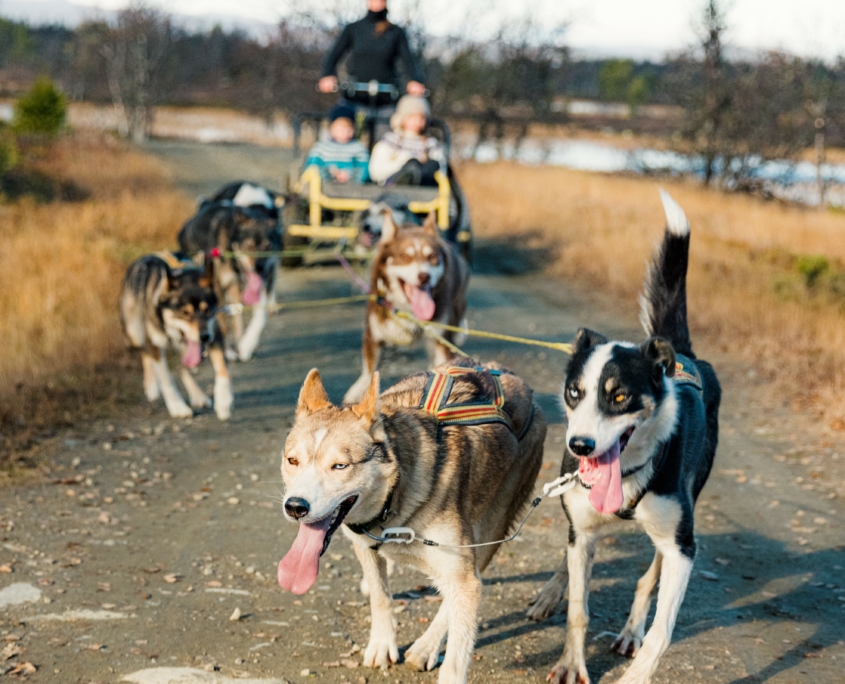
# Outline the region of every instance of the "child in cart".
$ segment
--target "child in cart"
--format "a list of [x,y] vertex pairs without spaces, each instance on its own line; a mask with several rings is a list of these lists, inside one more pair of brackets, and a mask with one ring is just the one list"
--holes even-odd
[[319,167],[323,182],[348,183],[364,183],[369,179],[368,172],[369,153],[365,145],[355,138],[355,111],[350,105],[340,104],[331,109],[329,127],[330,139],[317,142],[310,150],[305,163],[305,167],[314,166]]
[[407,95],[399,100],[395,113],[391,118],[391,130],[374,146],[369,165],[369,175],[372,180],[381,185],[412,185],[437,186],[435,175],[445,158],[442,144],[434,138],[425,135],[430,113],[428,102],[422,97]]

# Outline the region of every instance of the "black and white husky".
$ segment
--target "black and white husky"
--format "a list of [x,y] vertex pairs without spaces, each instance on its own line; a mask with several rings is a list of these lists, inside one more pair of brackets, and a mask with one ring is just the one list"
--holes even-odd
[[[562,399],[568,417],[567,442],[561,473],[577,473],[577,483],[562,495],[563,509],[570,523],[567,559],[530,608],[529,616],[538,620],[553,613],[562,595],[568,570],[568,615],[564,653],[547,678],[555,684],[589,684],[584,649],[588,620],[588,588],[597,531],[603,524],[618,518],[640,521],[656,548],[651,566],[638,584],[629,619],[611,647],[622,654],[634,656],[634,661],[617,684],[649,683],[661,657],[668,647],[691,572],[696,549],[693,516],[694,504],[710,473],[717,447],[720,386],[711,365],[694,356],[688,328],[686,305],[686,277],[690,236],[685,212],[666,194],[661,192],[667,223],[663,240],[649,268],[641,301],[641,320],[649,339],[643,344],[613,341],[584,328],[578,332],[574,352],[566,373]],[[656,614],[647,635],[644,630],[653,589],[659,580]]]

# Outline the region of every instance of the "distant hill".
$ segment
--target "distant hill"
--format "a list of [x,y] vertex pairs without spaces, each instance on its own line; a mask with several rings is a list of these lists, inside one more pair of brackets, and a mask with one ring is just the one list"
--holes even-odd
[[[0,17],[24,22],[31,25],[50,25],[59,24],[72,28],[87,20],[99,18],[112,19],[117,11],[76,4],[63,0],[0,0]],[[274,28],[269,24],[253,19],[231,15],[215,14],[206,14],[199,16],[173,14],[174,23],[191,30],[207,30],[219,25],[228,30],[238,29],[254,36],[261,37]]]

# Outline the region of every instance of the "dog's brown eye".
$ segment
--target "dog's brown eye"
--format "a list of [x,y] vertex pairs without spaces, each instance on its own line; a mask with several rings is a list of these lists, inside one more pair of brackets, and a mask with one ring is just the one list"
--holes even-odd
[[429,261],[430,265],[435,266],[439,265],[439,257],[435,254],[434,254],[429,257],[428,261]]
[[405,264],[410,263],[411,259],[411,256],[405,253],[400,253],[396,258],[397,261],[401,264]]
[[618,404],[622,403],[626,400],[627,396],[624,392],[618,392],[614,397],[614,402]]
[[287,458],[287,461],[290,465],[295,466],[299,465],[299,463],[298,459],[292,457],[288,457],[290,458]]

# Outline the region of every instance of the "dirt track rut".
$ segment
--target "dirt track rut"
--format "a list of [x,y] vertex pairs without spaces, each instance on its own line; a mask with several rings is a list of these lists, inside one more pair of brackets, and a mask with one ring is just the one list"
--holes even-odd
[[[231,367],[236,401],[232,421],[222,424],[209,412],[188,421],[169,420],[162,404],[146,405],[138,385],[138,407],[125,416],[65,432],[44,447],[55,464],[44,477],[0,489],[0,657],[0,672],[29,661],[37,667],[32,682],[225,682],[247,676],[256,682],[434,682],[438,673],[415,674],[400,664],[385,674],[357,667],[367,640],[369,610],[358,590],[359,570],[349,545],[340,535],[333,541],[314,589],[299,600],[277,588],[274,569],[296,533],[280,514],[280,453],[300,384],[310,368],[319,366],[331,396],[338,400],[358,374],[362,308],[350,307],[294,311],[272,318],[254,361]],[[835,684],[845,680],[845,558],[842,533],[845,443],[784,410],[763,410],[752,379],[732,359],[698,350],[716,364],[724,383],[723,436],[714,472],[703,494],[696,516],[700,552],[672,645],[661,663],[656,682],[752,683],[758,682]],[[470,682],[541,681],[561,653],[565,625],[563,614],[538,624],[524,619],[525,605],[559,565],[566,533],[559,504],[545,501],[529,522],[521,539],[501,550],[485,577],[483,615]],[[567,341],[582,324],[615,336],[640,338],[633,303],[619,303],[522,269],[512,249],[482,244],[470,296],[470,323],[480,328]],[[594,682],[614,682],[627,661],[608,652],[612,634],[624,625],[636,582],[652,558],[647,537],[620,522],[599,545],[592,585],[588,664]],[[280,176],[279,151],[245,147],[158,143],[151,149],[173,168],[175,181],[195,195],[238,176],[270,183]],[[559,354],[472,339],[465,348],[478,357],[500,361],[525,377],[536,390],[551,425],[539,484],[556,476],[565,430],[555,397],[567,358]],[[422,575],[406,568],[393,577],[400,645],[406,648],[424,629],[438,607]],[[318,268],[285,273],[280,284],[281,301],[341,296],[355,292],[338,268]],[[385,384],[425,365],[422,349],[388,353],[382,366]],[[201,385],[211,383],[210,369],[201,369]]]

